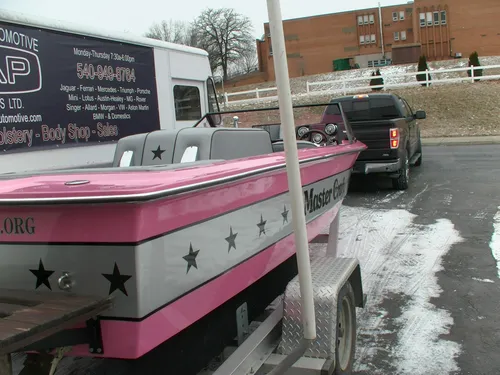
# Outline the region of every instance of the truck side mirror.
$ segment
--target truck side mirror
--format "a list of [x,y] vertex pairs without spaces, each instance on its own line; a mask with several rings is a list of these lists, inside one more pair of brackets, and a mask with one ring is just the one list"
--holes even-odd
[[416,110],[415,117],[417,119],[425,119],[426,117],[426,112],[422,110],[418,110],[417,112]]

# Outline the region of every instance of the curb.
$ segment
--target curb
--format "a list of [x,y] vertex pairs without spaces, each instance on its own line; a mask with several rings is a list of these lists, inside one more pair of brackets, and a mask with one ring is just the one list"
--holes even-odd
[[422,145],[427,146],[455,145],[483,145],[500,144],[500,136],[486,136],[482,137],[452,137],[430,138],[422,138]]

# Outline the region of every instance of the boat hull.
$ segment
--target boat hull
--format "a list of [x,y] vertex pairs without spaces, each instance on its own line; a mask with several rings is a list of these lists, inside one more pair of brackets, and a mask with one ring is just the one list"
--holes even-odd
[[[6,207],[7,217],[31,217],[39,226],[30,234],[23,234],[10,241],[3,240],[1,244],[2,269],[0,283],[5,288],[31,290],[35,288],[61,293],[57,285],[58,278],[66,271],[72,276],[73,286],[71,291],[78,294],[101,295],[114,294],[114,308],[100,318],[104,351],[103,356],[89,353],[87,345],[75,346],[71,354],[79,356],[99,356],[128,359],[138,358],[180,333],[246,290],[292,257],[295,253],[286,170],[282,168],[200,190],[145,202],[105,203],[90,205],[70,205]],[[317,236],[334,218],[347,192],[350,170],[359,152],[353,151],[323,158],[303,164],[301,168],[309,241]]]

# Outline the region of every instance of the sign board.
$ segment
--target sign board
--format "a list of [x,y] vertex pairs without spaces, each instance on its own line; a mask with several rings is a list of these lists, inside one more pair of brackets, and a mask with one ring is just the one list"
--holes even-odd
[[76,144],[94,144],[115,141],[125,136],[159,129],[159,120],[153,48],[138,46],[65,33],[0,23],[0,151],[6,151],[61,147]]

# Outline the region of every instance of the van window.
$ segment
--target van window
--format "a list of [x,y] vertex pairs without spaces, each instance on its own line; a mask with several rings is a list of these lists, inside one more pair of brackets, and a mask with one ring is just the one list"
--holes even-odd
[[174,85],[174,98],[176,118],[177,121],[187,121],[198,120],[202,117],[201,112],[201,107],[200,92],[198,87],[192,86],[188,86]]
[[215,87],[214,82],[212,78],[208,78],[207,81],[207,86],[209,110],[210,113],[220,112],[220,111],[217,98],[217,93]]

